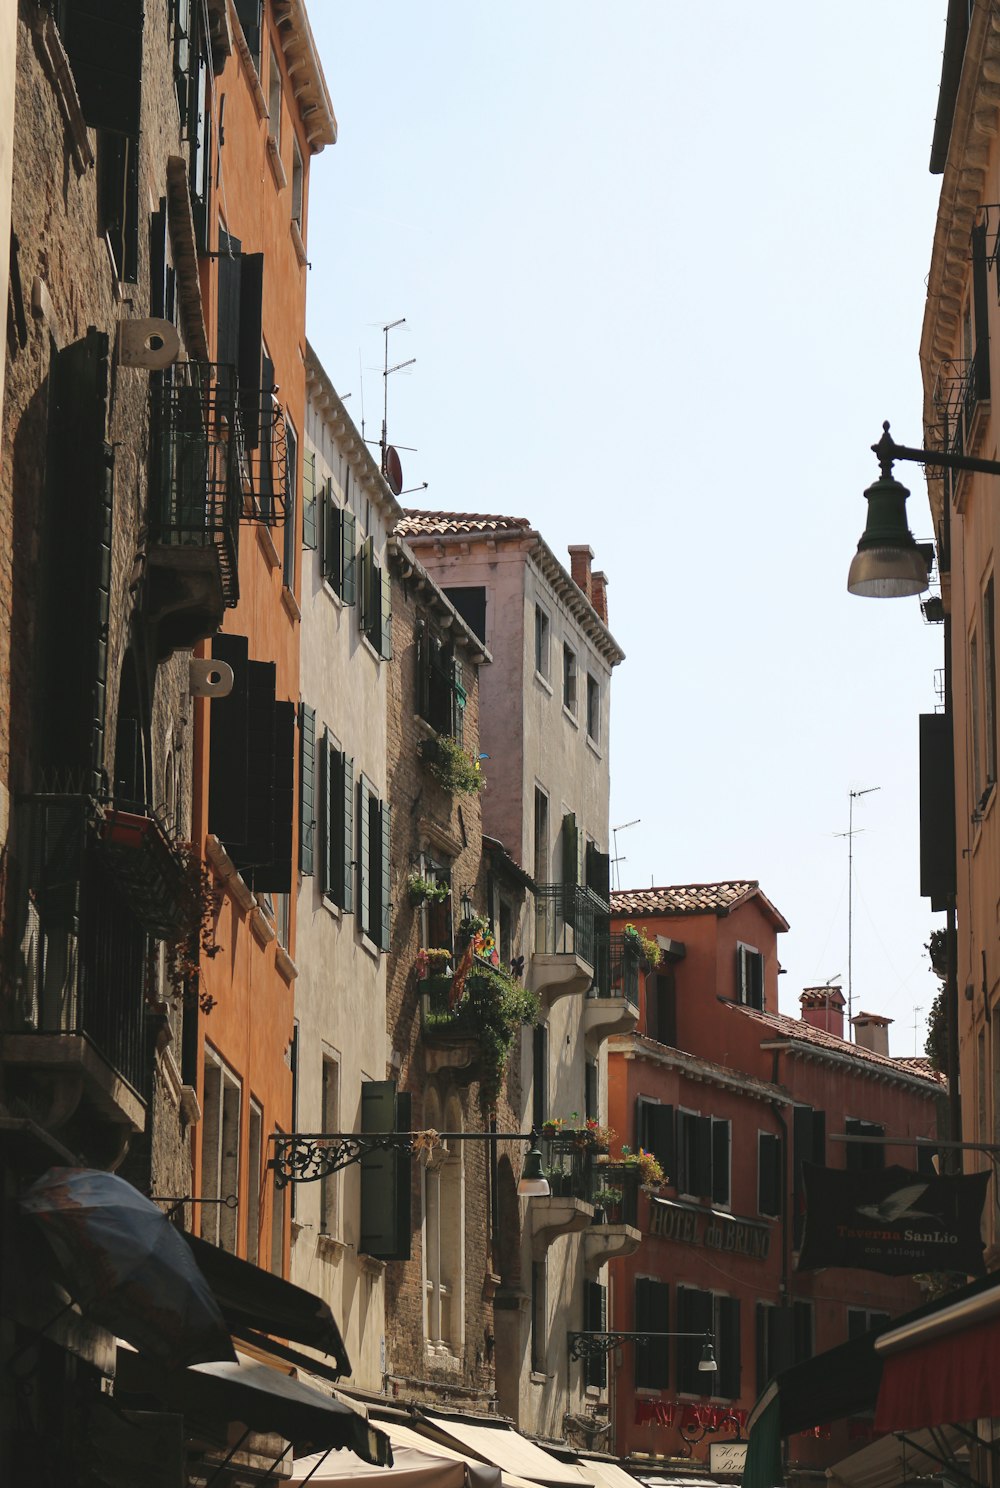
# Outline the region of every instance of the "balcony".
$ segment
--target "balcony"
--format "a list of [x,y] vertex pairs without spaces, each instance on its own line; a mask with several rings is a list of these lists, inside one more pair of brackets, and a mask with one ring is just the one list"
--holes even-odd
[[639,1012],[639,957],[630,938],[620,933],[604,934],[598,937],[593,981],[588,991],[583,1016],[583,1025],[586,1042],[592,1049],[613,1035],[630,1033],[637,1027]]
[[156,630],[158,658],[163,659],[177,649],[186,649],[213,634],[221,625],[225,609],[236,605],[238,598],[238,538],[246,473],[235,381],[229,369],[191,362],[176,365],[158,385],[150,385],[151,413],[148,515],[148,617]]
[[145,996],[149,940],[106,853],[100,836],[103,817],[92,798],[76,795],[33,796],[19,806],[17,823],[23,869],[13,910],[18,919],[18,955],[15,971],[15,997],[18,1027],[2,1037],[2,1059],[9,1087],[40,1125],[95,1165],[113,1167],[119,1162],[131,1133],[144,1127],[150,1061]]
[[598,941],[605,932],[610,908],[593,890],[576,884],[544,884],[537,887],[535,895],[535,949],[531,959],[531,987],[550,1004],[561,997],[585,992],[593,982]]
[[[988,341],[984,341],[970,358],[950,358],[943,363],[939,372],[934,392],[935,406],[942,419],[944,450],[953,454],[974,456],[979,453],[985,433],[990,407],[990,373],[988,355]],[[967,477],[957,472],[951,477],[956,498],[960,497]]]
[[638,1199],[640,1176],[638,1166],[592,1160],[590,1168],[590,1185],[589,1199],[594,1207],[594,1223],[584,1234],[585,1269],[589,1279],[595,1280],[600,1269],[607,1261],[632,1254],[638,1249],[642,1238],[638,1223]]
[[530,1208],[534,1259],[542,1259],[545,1251],[556,1239],[588,1229],[593,1223],[595,1211],[591,1202],[593,1152],[576,1138],[569,1136],[542,1137],[543,1167],[550,1186],[548,1198],[532,1198]]
[[479,1071],[479,1057],[481,1049],[478,1024],[475,1020],[470,1003],[466,999],[452,1011],[450,1007],[452,975],[437,974],[418,981],[421,1016],[421,1034],[424,1047],[426,1072],[432,1076],[449,1069],[467,1080],[475,1079]]

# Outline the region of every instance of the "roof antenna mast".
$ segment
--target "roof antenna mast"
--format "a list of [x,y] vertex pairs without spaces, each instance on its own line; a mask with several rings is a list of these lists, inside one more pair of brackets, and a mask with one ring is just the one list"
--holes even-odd
[[[880,790],[880,786],[849,791],[849,828],[847,832],[834,834],[848,839],[848,862],[849,872],[848,895],[848,1015],[849,1041],[854,1041],[855,1036],[853,1025],[852,949],[853,927],[853,837],[856,833],[853,827],[853,810],[854,800]],[[858,833],[865,829],[857,829]]]
[[380,447],[382,473],[392,490],[394,495],[399,496],[402,491],[402,471],[397,451],[388,443],[387,432],[387,413],[388,379],[390,375],[413,365],[417,359],[411,358],[390,367],[388,357],[389,331],[406,324],[406,318],[402,317],[384,326],[383,413]]

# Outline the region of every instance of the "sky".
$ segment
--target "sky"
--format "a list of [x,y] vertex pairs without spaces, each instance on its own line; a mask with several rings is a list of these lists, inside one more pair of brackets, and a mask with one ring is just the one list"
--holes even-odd
[[[313,161],[308,216],[309,338],[357,422],[379,437],[385,324],[406,317],[389,338],[389,365],[417,359],[389,379],[389,440],[399,447],[411,506],[528,517],[568,568],[567,544],[589,542],[608,579],[609,625],[627,657],[613,675],[610,824],[616,826],[621,888],[754,878],[791,925],[779,942],[782,1011],[796,1015],[801,988],[851,978],[854,1008],[892,1017],[891,1053],[923,1052],[925,1016],[938,985],[923,949],[937,917],[919,895],[918,714],[936,709],[944,627],[925,624],[917,599],[878,602],[848,596],[845,576],[865,519],[864,490],[879,474],[870,447],[888,418],[898,443],[923,444],[918,349],[940,179],[928,174],[947,0],[841,0],[837,6],[660,0],[511,0],[502,4],[311,0],[309,14],[339,124],[339,141]],[[910,524],[918,540],[932,536],[924,477],[916,465],[896,467],[911,491]],[[849,792],[873,789],[854,801],[853,935],[848,935]]]

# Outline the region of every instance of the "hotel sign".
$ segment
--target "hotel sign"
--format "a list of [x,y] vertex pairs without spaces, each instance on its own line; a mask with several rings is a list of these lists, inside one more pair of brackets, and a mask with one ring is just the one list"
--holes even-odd
[[650,1233],[664,1239],[706,1248],[759,1261],[767,1260],[770,1251],[771,1233],[769,1225],[726,1214],[717,1210],[700,1210],[666,1200],[653,1199]]
[[747,1442],[712,1442],[709,1447],[710,1456],[709,1461],[711,1475],[743,1474],[747,1450]]

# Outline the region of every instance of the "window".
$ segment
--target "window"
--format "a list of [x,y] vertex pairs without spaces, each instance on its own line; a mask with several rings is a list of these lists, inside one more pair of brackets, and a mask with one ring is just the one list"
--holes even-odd
[[388,803],[381,801],[370,781],[362,773],[358,783],[358,917],[361,930],[376,946],[385,952],[389,947],[390,915],[390,823],[391,809]]
[[363,542],[360,554],[361,600],[360,615],[361,629],[377,654],[384,659],[390,659],[392,654],[391,633],[391,593],[389,572],[380,562],[375,554],[374,541],[370,535]]
[[531,1367],[532,1373],[546,1373],[547,1299],[547,1286],[546,1261],[532,1261],[531,1270],[531,1328],[530,1347]]
[[762,1010],[764,1006],[764,955],[752,947],[739,943],[737,947],[737,1001],[746,1006]]
[[321,885],[324,895],[346,912],[353,911],[354,825],[354,806],[355,784],[354,760],[335,745],[329,733],[325,729],[320,756]]
[[[425,1339],[432,1350],[456,1355],[462,1347],[464,1328],[464,1192],[463,1144],[459,1141],[452,1152],[442,1143],[424,1165],[424,1236],[426,1308],[425,1321]],[[461,1108],[454,1104],[445,1116],[447,1130],[461,1130]]]
[[548,797],[542,789],[536,786],[534,792],[534,840],[533,875],[536,883],[543,884],[549,882],[549,830]]
[[847,1312],[847,1335],[849,1341],[854,1339],[876,1328],[883,1329],[890,1321],[890,1313],[883,1311],[848,1307]]
[[587,680],[587,715],[586,724],[588,738],[595,744],[600,744],[600,690],[598,680],[588,673]]
[[[652,1332],[670,1333],[669,1308],[669,1284],[652,1278],[639,1276],[635,1278],[633,1330],[638,1331],[646,1327]],[[646,1345],[636,1342],[633,1346],[634,1370],[634,1388],[639,1389],[666,1389],[669,1384],[670,1339],[650,1339]]]
[[783,1182],[782,1161],[782,1144],[779,1135],[758,1131],[758,1212],[769,1217],[779,1217],[782,1211]]
[[[607,1288],[596,1281],[584,1280],[584,1331],[604,1332],[607,1330]],[[585,1359],[583,1369],[585,1386],[604,1390],[607,1385],[607,1354],[599,1353]]]
[[252,1099],[250,1103],[247,1195],[247,1259],[255,1265],[259,1264],[261,1210],[260,1205],[261,1187],[263,1119],[260,1104]]
[[339,506],[334,496],[332,481],[328,479],[324,484],[320,506],[320,562],[322,575],[345,604],[352,605],[356,603],[357,587],[356,551],[357,547],[357,527],[355,515],[347,503],[351,475],[348,468],[345,478],[345,505]]
[[[206,1045],[204,1067],[203,1108],[201,1127],[201,1195],[208,1200],[223,1200],[239,1194],[239,1160],[241,1088],[237,1078]],[[238,1209],[221,1202],[208,1202],[197,1206],[201,1212],[201,1231],[203,1238],[233,1253],[237,1249]]]
[[596,1060],[589,1060],[585,1062],[584,1074],[585,1078],[584,1089],[585,1120],[600,1121],[600,1103],[599,1066]]
[[117,277],[120,281],[136,282],[138,278],[139,224],[139,139],[100,130],[97,139],[97,179],[100,231],[107,237]]
[[282,86],[280,67],[273,46],[269,48],[268,103],[269,132],[280,150],[281,141],[281,108]]
[[486,645],[486,617],[487,595],[485,586],[468,586],[459,588],[444,588],[443,592],[458,613],[478,638]]
[[788,1305],[757,1302],[755,1319],[756,1371],[757,1394],[761,1394],[772,1377],[789,1368],[806,1362],[815,1353],[813,1303],[801,1300]]
[[260,73],[260,60],[263,0],[235,0],[235,6],[255,68]]
[[[324,1053],[322,1061],[321,1114],[321,1131],[328,1132],[340,1131],[340,1066],[336,1058]],[[320,1180],[320,1232],[325,1235],[339,1236],[340,1173],[332,1173]]]
[[[885,1149],[883,1144],[867,1142],[846,1142],[846,1154],[845,1167],[851,1171],[882,1171],[885,1166]],[[885,1133],[885,1127],[880,1124],[859,1119],[849,1118],[845,1122],[845,1132],[848,1136],[873,1137],[882,1137]]]
[[815,1351],[814,1330],[814,1313],[812,1301],[798,1300],[792,1304],[793,1322],[793,1361],[795,1365],[803,1364],[812,1357]]
[[577,709],[577,668],[576,655],[568,645],[563,646],[563,705],[569,712],[575,716]]
[[548,1027],[543,1023],[538,1023],[533,1030],[532,1103],[532,1123],[534,1129],[539,1130],[548,1117]]
[[676,993],[674,973],[670,969],[666,972],[655,972],[647,975],[645,982],[645,1033],[659,1043],[670,1046],[676,1046],[677,1037],[676,1020]]
[[731,1124],[729,1120],[682,1111],[677,1112],[676,1127],[676,1185],[679,1192],[695,1197],[711,1198],[718,1203],[726,1205],[730,1202],[730,1168]]
[[304,174],[303,160],[297,139],[293,139],[292,183],[291,216],[301,235],[303,230]]
[[422,944],[426,947],[453,950],[453,914],[450,887],[451,876],[449,867],[428,857],[421,857],[421,874],[428,883],[449,887],[449,894],[443,899],[425,901],[421,908],[421,928]]
[[452,643],[442,638],[425,617],[418,622],[418,688],[417,711],[439,734],[449,735],[461,744],[464,739],[464,716],[467,699],[463,665],[456,656]]
[[718,1369],[712,1384],[712,1375],[708,1376],[709,1384],[706,1392],[725,1399],[738,1400],[741,1389],[741,1337],[739,1300],[733,1297],[714,1295],[714,1335]]
[[541,606],[536,604],[535,609],[535,669],[536,673],[547,680],[550,672],[550,627],[549,616]]
[[642,1148],[652,1153],[659,1161],[669,1182],[676,1182],[678,1178],[675,1154],[674,1109],[672,1105],[664,1105],[638,1096],[636,1104],[636,1148]]
[[318,524],[316,474],[316,455],[314,451],[306,449],[303,456],[303,548],[314,552],[318,546]]
[[981,758],[980,681],[978,647],[978,639],[974,631],[970,639],[969,655],[970,687],[972,771],[974,800],[978,803],[982,801],[983,793]]
[[740,1308],[738,1299],[678,1285],[677,1292],[678,1313],[677,1328],[679,1332],[699,1334],[713,1333],[718,1370],[713,1374],[700,1371],[698,1365],[704,1344],[700,1337],[678,1339],[677,1387],[680,1392],[699,1395],[711,1394],[726,1399],[738,1399],[740,1392]]

